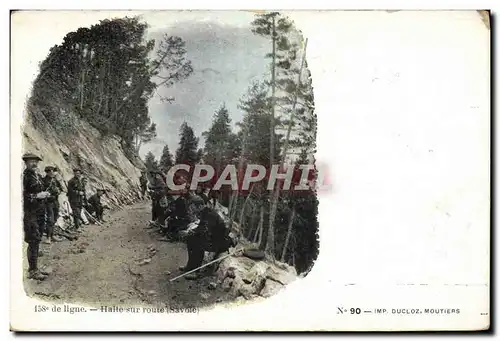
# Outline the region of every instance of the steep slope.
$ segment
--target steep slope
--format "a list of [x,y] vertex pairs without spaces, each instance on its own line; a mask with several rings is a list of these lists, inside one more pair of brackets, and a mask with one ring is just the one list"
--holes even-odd
[[[104,188],[110,191],[103,200],[113,209],[134,202],[139,196],[139,181],[141,161],[137,160],[135,165],[126,157],[118,139],[114,136],[104,137],[94,128],[84,121],[79,119],[70,113],[65,113],[66,117],[70,117],[72,123],[70,128],[63,132],[56,128],[39,114],[35,112],[28,116],[23,127],[23,152],[32,152],[44,158],[39,166],[41,173],[46,165],[56,165],[60,170],[60,174],[66,183],[73,175],[72,168],[77,167],[82,169],[84,176],[88,178],[87,195],[94,194],[97,188]],[[65,195],[60,199],[65,202]]]

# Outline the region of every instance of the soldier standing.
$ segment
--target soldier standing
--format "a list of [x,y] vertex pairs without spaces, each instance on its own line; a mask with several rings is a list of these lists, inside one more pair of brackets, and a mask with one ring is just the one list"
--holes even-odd
[[[53,172],[54,176],[53,178],[56,184],[57,188],[59,188],[61,193],[65,191],[65,187],[63,187],[62,182],[64,181],[59,173],[59,170],[57,166],[53,166]],[[57,221],[59,217],[60,206],[59,199],[58,197],[55,202],[54,213],[54,217],[55,221]]]
[[80,228],[82,221],[81,215],[83,206],[86,200],[85,195],[85,190],[82,173],[80,169],[76,168],[72,170],[74,171],[74,176],[68,183],[68,198],[72,211],[75,227],[76,231]]
[[49,192],[50,196],[46,199],[45,208],[46,216],[45,227],[45,231],[47,238],[45,241],[46,244],[51,244],[52,241],[61,241],[58,237],[53,235],[54,229],[54,225],[57,219],[59,208],[58,198],[62,190],[60,184],[55,178],[54,171],[53,173],[54,168],[51,166],[47,166],[45,169],[46,176],[43,179],[44,186],[45,190]]
[[150,173],[153,178],[152,182],[149,186],[149,190],[151,195],[152,203],[152,223],[156,222],[163,226],[165,219],[164,211],[166,209],[161,207],[161,202],[165,196],[167,187],[162,175],[159,171],[152,170]]
[[27,251],[27,255],[29,267],[28,272],[28,278],[39,280],[45,280],[48,274],[38,269],[38,261],[39,247],[43,231],[45,216],[45,198],[49,197],[49,192],[44,191],[44,185],[41,177],[37,172],[38,162],[42,160],[40,157],[30,153],[23,155],[23,159],[26,167],[23,173],[23,205],[24,215],[23,219],[24,231],[24,241],[28,244]]
[[147,188],[148,182],[147,178],[146,173],[145,171],[141,171],[141,176],[139,180],[140,182],[142,197],[144,199],[147,192]]

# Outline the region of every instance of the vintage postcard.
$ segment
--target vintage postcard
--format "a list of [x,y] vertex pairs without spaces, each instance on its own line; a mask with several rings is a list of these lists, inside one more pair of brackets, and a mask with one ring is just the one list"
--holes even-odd
[[490,326],[490,17],[489,11],[205,11],[92,11],[11,11],[11,220],[10,327],[12,331],[428,331],[487,330]]

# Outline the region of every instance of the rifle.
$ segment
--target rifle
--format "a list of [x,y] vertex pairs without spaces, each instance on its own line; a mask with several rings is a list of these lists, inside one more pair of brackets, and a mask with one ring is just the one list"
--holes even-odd
[[[57,182],[56,184],[55,182],[56,180],[53,176],[52,178],[51,176],[50,181],[45,190],[46,191],[50,193],[51,197],[53,197],[57,200],[58,197],[60,193],[60,188],[57,187]],[[56,187],[54,187],[55,185]]]
[[82,209],[82,210],[86,216],[90,217],[96,224],[101,225],[102,225],[99,221],[92,216],[83,206]]
[[172,282],[187,275],[203,268],[207,267],[207,266],[220,261],[228,257],[235,255],[240,252],[243,251],[245,251],[245,248],[241,248],[236,250],[235,250],[217,259],[211,261],[205,264],[194,269],[184,273],[169,280],[171,282]]

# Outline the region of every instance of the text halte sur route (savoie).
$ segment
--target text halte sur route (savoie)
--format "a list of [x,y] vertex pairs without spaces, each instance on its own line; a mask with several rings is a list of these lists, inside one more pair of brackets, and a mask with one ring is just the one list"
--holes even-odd
[[50,307],[46,305],[35,305],[34,311],[38,313],[50,312],[59,313],[67,313],[71,314],[80,313],[92,312],[113,313],[160,313],[197,313],[200,311],[194,307],[185,307],[181,308],[175,307],[130,307],[108,306],[102,306],[99,308],[89,308],[66,305],[60,306],[54,305]]

